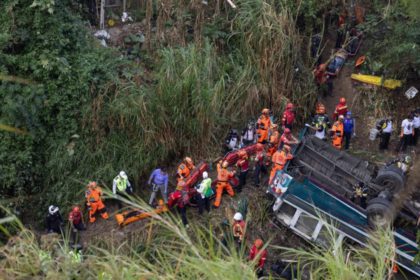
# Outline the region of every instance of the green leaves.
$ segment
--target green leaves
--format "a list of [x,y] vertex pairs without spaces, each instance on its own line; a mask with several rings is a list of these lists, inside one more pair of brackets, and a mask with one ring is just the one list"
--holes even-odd
[[38,8],[42,11],[46,11],[50,14],[53,14],[54,10],[55,2],[54,0],[34,0],[32,4],[31,3],[30,8]]

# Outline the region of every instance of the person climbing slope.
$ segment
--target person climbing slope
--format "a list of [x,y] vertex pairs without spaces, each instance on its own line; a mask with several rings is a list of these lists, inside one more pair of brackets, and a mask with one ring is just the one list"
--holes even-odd
[[228,194],[232,197],[233,197],[235,193],[234,192],[229,180],[234,177],[235,173],[235,171],[229,171],[228,168],[229,163],[226,161],[220,161],[217,165],[217,170],[218,174],[217,179],[216,194],[216,198],[214,203],[214,207],[217,208],[220,206],[222,197],[224,190],[226,190]]
[[127,174],[123,171],[120,171],[118,175],[113,179],[113,186],[112,190],[114,195],[117,199],[118,208],[121,209],[122,207],[122,203],[120,199],[118,198],[128,198],[128,196],[133,194],[133,190],[130,182],[129,182]]
[[295,119],[294,106],[292,103],[288,103],[286,106],[286,108],[283,114],[282,121],[282,127],[283,129],[288,128],[291,130],[292,130],[293,124]]
[[177,181],[185,180],[190,174],[195,167],[194,164],[193,160],[189,157],[185,157],[182,163],[178,166],[177,175]]
[[97,183],[93,181],[94,182],[90,182],[87,186],[87,189],[85,193],[85,195],[89,212],[89,222],[93,224],[96,220],[95,215],[97,213],[101,214],[102,218],[104,219],[108,219],[109,217],[106,208],[105,204],[102,201],[102,197],[103,193],[101,188],[99,187]]
[[260,143],[264,144],[267,143],[268,139],[268,129],[270,128],[271,124],[270,116],[269,115],[270,111],[268,108],[264,108],[260,117],[258,120],[257,125],[257,130],[258,138],[257,142]]
[[[168,174],[165,167],[161,167],[154,170],[150,176],[147,184],[152,186],[152,192],[151,196],[149,200],[149,205],[153,205],[154,202],[156,198],[157,192],[160,190],[162,198],[167,205],[168,201]],[[178,180],[179,183],[183,180]]]

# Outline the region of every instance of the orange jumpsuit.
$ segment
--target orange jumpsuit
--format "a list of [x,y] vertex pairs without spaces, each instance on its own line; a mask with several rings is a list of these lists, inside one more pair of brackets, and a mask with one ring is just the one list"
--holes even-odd
[[101,198],[102,194],[102,191],[100,187],[95,187],[97,188],[90,188],[86,191],[85,196],[87,201],[87,205],[89,210],[89,220],[91,223],[95,222],[96,218],[95,217],[96,212],[100,213],[102,217],[102,218],[107,219],[109,218],[106,208]]
[[278,147],[279,142],[280,140],[280,136],[278,130],[274,131],[270,137],[269,146],[269,147],[267,151],[267,156],[270,157],[274,154]]
[[268,130],[271,125],[271,121],[269,117],[265,115],[261,115],[261,116],[258,120],[258,131],[257,129],[258,138],[257,142],[260,143],[266,143],[268,139]]
[[216,198],[214,204],[215,207],[219,207],[221,202],[222,194],[223,196],[223,191],[226,189],[227,192],[232,198],[235,194],[232,187],[229,182],[229,178],[230,179],[234,177],[234,173],[224,168],[222,168],[220,163],[218,163],[217,166],[218,177],[217,178],[216,194]]
[[344,127],[342,122],[338,121],[336,121],[333,126],[332,129],[333,133],[332,140],[332,144],[335,148],[340,149],[342,148],[343,137],[344,133]]
[[238,242],[242,242],[244,239],[246,227],[246,223],[243,221],[235,221],[232,227],[233,235],[233,236]]
[[283,170],[285,168],[284,167],[288,161],[289,160],[293,159],[293,155],[289,153],[287,153],[282,150],[283,151],[279,151],[275,152],[272,158],[272,164],[273,162],[272,168],[270,173],[269,184],[272,184],[274,178],[277,171],[279,170]]
[[191,172],[191,171],[196,167],[192,165],[188,165],[184,163],[182,163],[178,166],[177,175],[177,180],[179,183],[182,179],[183,180],[189,176]]

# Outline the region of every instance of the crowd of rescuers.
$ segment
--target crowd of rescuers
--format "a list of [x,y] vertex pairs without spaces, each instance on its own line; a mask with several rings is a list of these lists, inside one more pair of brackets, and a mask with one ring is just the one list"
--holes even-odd
[[[259,118],[255,125],[249,123],[240,136],[231,132],[230,137],[237,140],[228,139],[225,144],[227,149],[232,149],[231,144],[235,142],[237,148],[256,143],[256,153],[251,156],[241,149],[236,165],[238,172],[231,170],[228,161],[218,161],[217,166],[217,183],[215,189],[215,200],[212,208],[218,208],[221,204],[224,191],[230,196],[234,196],[235,192],[241,192],[246,183],[247,177],[252,165],[254,186],[259,188],[262,174],[267,174],[270,167],[269,184],[273,181],[276,171],[283,169],[289,160],[293,159],[292,148],[300,142],[292,134],[295,118],[295,108],[292,103],[288,103],[279,124],[274,123],[269,109],[263,109]],[[351,137],[355,135],[355,122],[350,111],[348,110],[345,98],[340,98],[333,114],[333,122],[332,125],[324,107],[321,103],[316,104],[315,113],[310,124],[305,125],[313,130],[316,137],[324,141],[330,139],[332,146],[338,149],[349,149]],[[150,206],[156,205],[156,198],[159,192],[164,202],[168,204],[168,196],[174,200],[184,226],[189,227],[186,212],[188,202],[182,195],[182,190],[186,180],[195,168],[194,161],[189,157],[185,157],[178,167],[176,175],[177,189],[168,195],[168,186],[169,176],[165,167],[156,168],[151,174],[147,184],[151,187]],[[103,198],[102,188],[95,182],[90,182],[86,187],[85,196],[89,223],[94,223],[99,216],[106,220],[109,216]],[[408,145],[416,145],[420,126],[419,114],[420,110],[415,110],[402,122],[401,143],[401,149]],[[207,172],[203,172],[202,179],[197,188],[197,198],[199,215],[210,211],[210,199],[214,194],[212,186],[212,180]],[[112,189],[115,198],[129,198],[133,193],[133,188],[125,172],[121,171],[113,180]],[[50,205],[46,221],[48,232],[54,232],[62,234],[64,221],[57,206]],[[258,274],[262,273],[267,254],[261,239],[257,239],[251,249],[249,256],[250,260],[256,261],[256,270]],[[86,225],[80,207],[75,205],[69,214],[68,219],[73,232],[86,230]],[[233,237],[237,244],[243,244],[246,229],[245,222],[241,213],[236,213],[232,225]],[[387,118],[379,123],[381,141],[380,150],[387,149],[392,129],[392,118]],[[362,183],[354,187],[354,200],[363,207],[366,203],[367,189]],[[230,182],[237,174],[239,178],[239,185],[234,189]],[[118,199],[118,209],[122,208],[122,201]]]

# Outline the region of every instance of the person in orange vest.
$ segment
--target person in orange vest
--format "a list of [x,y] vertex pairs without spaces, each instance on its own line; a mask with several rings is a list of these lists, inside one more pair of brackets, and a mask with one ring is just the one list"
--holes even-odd
[[256,239],[250,251],[248,258],[249,261],[254,261],[256,264],[256,273],[258,277],[259,278],[263,276],[264,272],[264,267],[267,257],[267,250],[262,248],[264,244],[262,240],[260,239]]
[[241,246],[244,240],[245,236],[246,228],[246,224],[244,220],[243,221],[243,216],[240,212],[236,212],[233,218],[232,232],[234,240],[236,245]]
[[188,178],[193,169],[195,168],[193,160],[189,157],[185,157],[182,163],[178,166],[177,173],[177,181],[186,180],[184,179]]
[[257,125],[257,130],[258,138],[257,142],[260,143],[264,144],[267,143],[268,139],[268,129],[269,129],[271,125],[271,121],[269,115],[270,110],[267,108],[266,108],[262,110],[262,114],[258,120]]
[[338,116],[343,115],[344,117],[347,113],[348,109],[346,102],[346,99],[342,97],[343,98],[340,98],[339,102],[336,106],[333,117],[334,120],[337,120]]
[[345,116],[341,115],[338,118],[338,119],[334,124],[331,130],[332,134],[331,140],[332,138],[332,144],[335,148],[340,149],[342,148],[343,139],[344,131],[344,127],[343,123],[344,117]]
[[220,206],[223,193],[224,190],[226,190],[228,194],[232,197],[233,197],[235,193],[234,192],[232,187],[229,182],[229,179],[233,178],[235,174],[235,171],[230,171],[227,169],[229,164],[227,161],[220,161],[217,165],[217,173],[218,171],[216,190],[216,198],[214,203],[214,207],[217,208]]
[[289,160],[293,159],[293,155],[291,154],[291,150],[290,146],[286,145],[285,144],[280,152],[280,150],[275,153],[274,154],[272,158],[272,168],[270,173],[269,184],[272,184],[274,178],[277,171],[279,170],[283,170],[285,165]]
[[249,167],[248,153],[244,150],[242,150],[238,152],[239,159],[236,164],[236,165],[239,169],[240,173],[239,174],[239,184],[236,189],[238,193],[242,191],[242,187],[246,184],[246,178],[248,173]]
[[295,119],[294,106],[292,103],[288,103],[286,106],[286,108],[283,114],[282,121],[282,127],[283,129],[288,128],[291,130],[292,130],[293,124]]
[[278,149],[282,149],[284,144],[289,146],[294,145],[299,143],[299,142],[292,134],[290,129],[289,128],[285,128],[284,132],[280,138]]
[[270,135],[268,147],[269,147],[267,151],[267,156],[270,157],[274,154],[277,149],[278,145],[279,145],[280,137],[278,130],[277,131],[278,125],[276,124],[272,124],[271,129],[271,135]]
[[89,219],[90,223],[92,223],[96,221],[95,215],[97,212],[101,214],[102,218],[107,219],[109,218],[106,208],[103,202],[102,201],[102,196],[103,194],[101,189],[97,184],[96,182],[90,182],[87,186],[87,191],[86,189],[85,195],[89,212]]
[[264,145],[259,143],[256,148],[256,154],[254,158],[255,163],[254,170],[254,181],[255,187],[259,187],[260,185],[260,172],[265,173],[267,172],[266,165],[266,155],[264,151]]

